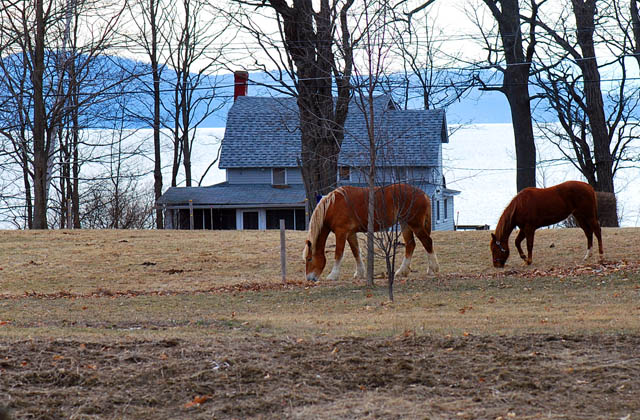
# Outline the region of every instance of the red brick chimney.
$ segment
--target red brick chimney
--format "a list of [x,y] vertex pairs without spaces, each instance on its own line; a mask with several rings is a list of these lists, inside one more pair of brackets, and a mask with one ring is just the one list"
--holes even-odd
[[246,71],[234,71],[234,101],[240,96],[246,96],[248,89],[248,83],[249,73]]

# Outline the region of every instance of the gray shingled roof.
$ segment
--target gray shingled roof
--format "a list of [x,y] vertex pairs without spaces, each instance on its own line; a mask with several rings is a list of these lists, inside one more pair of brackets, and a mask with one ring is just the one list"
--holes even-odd
[[305,198],[305,193],[303,185],[292,185],[286,188],[278,188],[268,184],[256,184],[252,185],[242,184],[229,184],[226,182],[206,187],[171,187],[157,200],[157,204],[188,205],[190,199],[194,206],[212,205],[217,206],[238,206],[236,205],[261,207],[276,206],[303,206]]
[[[221,169],[249,167],[297,167],[301,149],[297,102],[295,98],[277,98],[240,96],[229,111],[219,164]],[[380,143],[388,144],[378,155],[378,166],[437,166],[440,147],[442,142],[448,142],[446,131],[446,119],[444,110],[407,110],[389,109],[393,105],[389,96],[378,96],[374,101],[375,115],[380,118],[377,133]],[[368,141],[365,119],[355,100],[352,100],[345,126],[345,136],[339,161],[339,165],[352,166],[366,166],[368,161],[366,145]],[[383,156],[394,156],[387,159]]]

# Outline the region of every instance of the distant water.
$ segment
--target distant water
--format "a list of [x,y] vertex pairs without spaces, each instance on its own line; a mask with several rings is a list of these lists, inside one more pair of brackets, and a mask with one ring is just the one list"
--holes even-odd
[[[488,224],[494,228],[504,208],[516,193],[516,163],[513,131],[511,124],[478,124],[459,129],[450,138],[449,144],[444,145],[444,169],[448,187],[462,192],[455,198],[456,218],[458,224]],[[618,203],[618,212],[622,219],[621,226],[640,226],[640,167],[621,171],[615,181]],[[577,170],[568,163],[539,164],[536,177],[538,186],[551,186],[571,179],[584,180]],[[560,157],[559,151],[551,144],[537,144],[538,160],[545,160]]]
[[[514,137],[511,124],[476,124],[462,127],[451,135],[449,143],[444,145],[444,170],[448,188],[458,190],[462,193],[455,198],[456,223],[461,224],[488,224],[494,228],[502,211],[516,192]],[[619,215],[622,216],[622,226],[640,226],[640,168],[622,170],[616,180]],[[194,158],[193,171],[199,177],[215,155],[218,139],[222,137],[224,129],[220,128],[199,129],[199,140],[194,148],[193,154]],[[537,172],[537,179],[539,186],[550,186],[571,179],[583,180],[577,170],[567,163],[549,165],[540,165]],[[205,178],[203,186],[225,181],[225,173],[215,167]],[[539,158],[546,159],[559,156],[559,152],[551,145],[538,144]]]

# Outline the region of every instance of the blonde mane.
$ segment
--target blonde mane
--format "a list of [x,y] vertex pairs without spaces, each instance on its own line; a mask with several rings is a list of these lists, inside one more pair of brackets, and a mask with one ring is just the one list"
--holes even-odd
[[335,200],[335,196],[337,192],[343,193],[342,186],[323,197],[316,206],[309,221],[309,227],[307,239],[311,244],[311,249],[305,244],[303,252],[303,259],[307,259],[309,250],[313,255],[313,251],[318,237],[323,226],[325,217],[329,207],[332,205]]

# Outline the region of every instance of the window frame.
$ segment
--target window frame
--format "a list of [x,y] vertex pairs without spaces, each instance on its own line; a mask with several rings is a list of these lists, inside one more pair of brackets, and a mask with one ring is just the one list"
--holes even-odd
[[[338,169],[338,179],[339,183],[340,181],[344,182],[344,181],[348,182],[352,181],[351,174],[351,167],[347,166],[339,166]],[[342,175],[342,171],[346,169],[348,172],[348,178],[343,178]]]
[[[287,174],[287,169],[283,167],[279,167],[277,168],[271,168],[271,184],[275,186],[277,186],[288,185]],[[277,170],[282,170],[283,176],[283,183],[275,183],[275,174]]]

